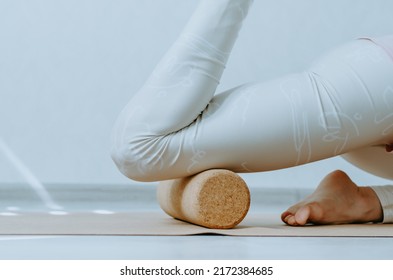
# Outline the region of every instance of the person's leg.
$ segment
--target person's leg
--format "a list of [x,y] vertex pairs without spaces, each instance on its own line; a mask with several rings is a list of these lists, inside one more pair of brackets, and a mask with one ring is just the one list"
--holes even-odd
[[[294,226],[309,223],[320,224],[370,222],[377,222],[392,223],[393,217],[391,206],[393,201],[392,186],[359,187],[343,172],[337,171],[327,175],[314,192],[308,197],[297,203],[284,212],[281,217],[284,222]],[[384,61],[383,67],[351,67],[358,73],[362,69],[363,74],[358,76],[365,90],[357,92],[366,96],[365,105],[361,113],[354,114],[352,119],[363,126],[369,132],[381,136],[381,141],[376,141],[367,147],[352,150],[344,155],[345,159],[357,166],[374,174],[391,179],[392,170],[391,159],[392,127],[392,121],[393,117],[392,110],[393,77],[391,68],[393,63],[382,49],[370,42],[370,47],[368,51],[359,49],[351,55],[357,61]],[[384,73],[391,75],[382,80],[378,80],[379,75]],[[347,101],[359,102],[354,95]],[[351,108],[356,109],[356,103]],[[374,128],[380,130],[373,132]]]
[[204,0],[201,4],[181,36],[156,69],[147,83],[134,97],[120,115],[114,130],[112,157],[121,171],[130,178],[142,181],[157,181],[188,176],[211,168],[223,168],[238,172],[255,172],[285,168],[341,154],[365,146],[384,143],[389,136],[392,141],[392,135],[383,135],[389,120],[382,120],[376,125],[374,118],[391,111],[384,98],[384,89],[391,81],[393,66],[385,61],[384,53],[367,40],[358,40],[335,50],[321,59],[307,71],[291,75],[269,82],[243,85],[212,97],[232,46],[251,1],[227,0]]
[[119,168],[126,176],[139,180],[159,180],[185,176],[195,173],[204,167],[194,168],[195,165],[206,153],[198,148],[195,139],[200,131],[197,125],[200,119],[200,115],[209,104],[210,111],[215,105],[211,100],[215,92],[231,50],[234,44],[243,21],[253,0],[202,0],[179,38],[168,51],[156,68],[144,86],[134,96],[121,113],[116,123],[112,134],[113,138],[112,157]]

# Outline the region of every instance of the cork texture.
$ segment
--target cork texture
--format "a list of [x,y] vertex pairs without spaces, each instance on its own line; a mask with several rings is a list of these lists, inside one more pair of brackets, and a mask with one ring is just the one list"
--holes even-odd
[[247,185],[241,177],[235,173],[227,170],[219,169],[214,169],[205,171],[190,177],[160,182],[157,192],[157,198],[162,209],[169,215],[175,218],[209,228],[220,229],[227,229],[232,228],[239,224],[245,217],[250,207],[250,193]]

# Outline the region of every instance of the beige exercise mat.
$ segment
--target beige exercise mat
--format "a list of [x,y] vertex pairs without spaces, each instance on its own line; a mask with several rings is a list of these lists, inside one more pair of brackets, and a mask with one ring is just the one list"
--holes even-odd
[[235,236],[320,236],[363,237],[393,237],[393,225],[385,224],[365,224],[293,227],[286,226],[279,219],[279,214],[272,214],[250,213],[246,218],[238,227],[228,230],[214,230],[186,223],[172,218],[161,212],[133,212],[131,213],[116,213],[103,215],[94,213],[70,213],[66,215],[52,215],[48,213],[20,213],[16,216],[4,216],[0,217],[0,235],[7,235],[122,235],[160,235],[164,236],[210,234],[217,234]]

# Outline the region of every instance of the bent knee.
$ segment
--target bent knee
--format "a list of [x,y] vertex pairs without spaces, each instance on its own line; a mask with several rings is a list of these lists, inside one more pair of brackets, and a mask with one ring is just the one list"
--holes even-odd
[[111,156],[120,172],[130,179],[143,182],[150,182],[168,179],[165,176],[165,170],[167,167],[164,160],[163,153],[165,149],[165,145],[160,137],[156,138],[147,138],[133,139],[126,141],[119,145],[112,146]]

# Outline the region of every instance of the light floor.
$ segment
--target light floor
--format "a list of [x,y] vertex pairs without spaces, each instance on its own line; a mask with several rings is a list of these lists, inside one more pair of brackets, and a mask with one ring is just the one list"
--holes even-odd
[[[16,260],[23,259],[74,259],[78,260],[89,259],[95,260],[150,259],[259,259],[279,260],[284,259],[319,259],[323,260],[338,259],[365,259],[369,260],[378,259],[393,259],[393,238],[384,238],[302,237],[234,237],[214,235],[200,235],[196,236],[84,236],[0,236],[0,259]],[[52,185],[47,187],[54,200],[63,207],[63,211],[134,211],[155,210],[160,211],[155,200],[155,186],[140,187],[136,186],[94,186],[72,185],[63,186]],[[22,211],[50,211],[41,201],[39,197],[26,186],[4,186],[0,187],[0,214]],[[270,212],[278,214],[289,205],[306,195],[307,191],[301,190],[290,190],[252,189],[252,202],[251,211],[259,211]]]

